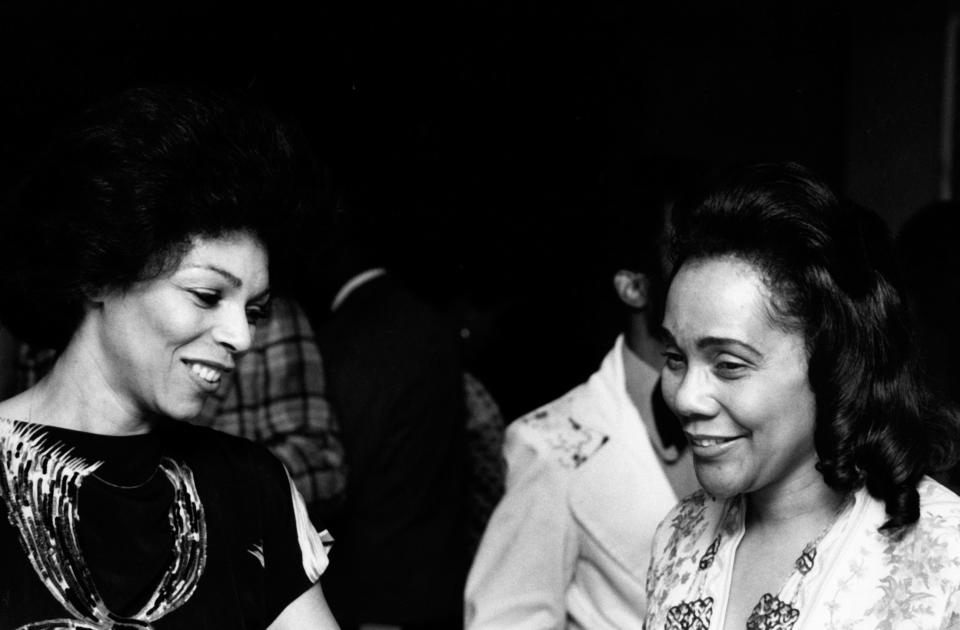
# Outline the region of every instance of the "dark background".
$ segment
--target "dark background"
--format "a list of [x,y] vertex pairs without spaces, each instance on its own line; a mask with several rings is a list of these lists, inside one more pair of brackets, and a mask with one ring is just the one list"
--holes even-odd
[[681,157],[713,166],[741,160],[794,159],[815,167],[843,192],[880,212],[895,230],[914,209],[937,198],[946,6],[892,10],[875,6],[768,3],[682,4],[654,10],[639,2],[500,2],[489,0],[378,4],[363,3],[223,5],[201,0],[147,5],[136,2],[7,2],[0,9],[0,114],[0,182],[5,188],[17,180],[25,163],[65,117],[105,95],[131,85],[160,82],[191,83],[244,92],[300,124],[336,180],[365,192],[383,226],[394,265],[417,291],[455,317],[463,328],[469,365],[488,384],[511,417],[558,394],[591,372],[613,338],[609,278],[597,276],[607,192],[612,182],[629,179],[655,156]]

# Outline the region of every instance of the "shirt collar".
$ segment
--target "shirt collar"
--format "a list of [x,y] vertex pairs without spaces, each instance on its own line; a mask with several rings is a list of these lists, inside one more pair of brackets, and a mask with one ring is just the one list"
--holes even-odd
[[376,267],[364,271],[353,276],[339,289],[332,302],[330,308],[331,312],[336,311],[350,295],[361,286],[378,277],[386,274],[386,269],[382,267]]

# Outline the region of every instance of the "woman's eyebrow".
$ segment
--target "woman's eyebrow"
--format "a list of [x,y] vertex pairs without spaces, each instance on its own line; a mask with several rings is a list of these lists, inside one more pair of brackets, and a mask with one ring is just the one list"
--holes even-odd
[[218,266],[211,264],[190,264],[185,266],[186,268],[197,269],[203,269],[212,271],[224,277],[233,287],[238,288],[242,286],[243,284],[242,280],[230,272]]
[[720,346],[736,346],[744,349],[758,357],[764,357],[761,352],[749,344],[738,339],[721,337],[708,336],[698,339],[696,344],[697,348],[702,350],[714,348]]
[[[185,267],[189,269],[201,269],[211,271],[221,276],[234,288],[239,288],[243,286],[243,281],[237,276],[223,268],[212,264],[190,264]],[[270,287],[266,287],[265,289],[250,298],[250,301],[269,300],[271,296],[271,291]]]
[[[732,346],[740,347],[759,358],[764,357],[763,353],[749,344],[740,340],[732,338],[712,336],[708,336],[697,339],[696,346],[699,350],[713,349],[717,347]],[[666,345],[678,346],[671,332],[662,325],[657,332],[657,336],[660,342]]]

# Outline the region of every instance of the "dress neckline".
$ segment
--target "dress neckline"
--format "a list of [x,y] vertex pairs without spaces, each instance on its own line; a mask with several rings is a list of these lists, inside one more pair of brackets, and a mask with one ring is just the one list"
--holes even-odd
[[[670,608],[667,618],[667,628],[710,628],[714,613],[721,617],[725,616],[730,593],[733,564],[737,549],[745,533],[746,499],[742,494],[726,500],[714,535],[700,557],[691,587],[691,597]],[[746,625],[748,630],[767,628],[790,630],[799,618],[802,588],[809,574],[821,566],[816,562],[819,551],[824,548],[832,548],[854,513],[854,507],[858,502],[857,492],[850,492],[840,504],[834,516],[816,538],[806,543],[794,563],[793,569],[777,591],[765,593],[755,605]],[[709,577],[719,556],[723,557],[725,579],[719,592],[710,592]],[[724,598],[716,601],[714,594]]]
[[[109,608],[95,582],[93,570],[88,565],[79,534],[80,495],[84,480],[100,472],[104,461],[85,457],[80,451],[110,446],[115,449],[134,444],[152,449],[162,444],[160,432],[133,436],[106,436],[44,425],[0,419],[0,493],[7,515],[38,578],[72,618],[54,619],[40,623],[45,627],[145,627],[184,604],[193,594],[205,569],[207,534],[204,511],[190,467],[168,457],[144,465],[157,467],[163,474],[151,478],[170,485],[173,499],[167,510],[167,520],[172,530],[172,558],[147,599],[130,615],[118,615]],[[136,460],[139,451],[127,449],[121,453],[126,460]],[[134,495],[145,487],[134,488]]]
[[22,420],[2,419],[22,429],[32,431],[49,443],[62,445],[69,450],[71,456],[80,458],[89,463],[98,463],[95,477],[109,486],[123,488],[137,488],[156,478],[166,445],[166,422],[158,422],[154,429],[146,433],[126,435],[101,434]]

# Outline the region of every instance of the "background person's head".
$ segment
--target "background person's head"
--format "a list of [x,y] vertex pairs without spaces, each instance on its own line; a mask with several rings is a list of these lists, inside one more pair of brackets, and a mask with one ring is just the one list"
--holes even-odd
[[[777,384],[765,386],[767,395],[786,395],[794,401],[768,401],[763,412],[780,419],[790,414],[804,415],[803,408],[809,405],[817,467],[827,485],[842,493],[865,485],[872,495],[886,501],[889,529],[912,523],[918,516],[916,485],[923,474],[947,463],[953,439],[941,439],[945,431],[953,431],[952,415],[941,409],[919,380],[904,299],[895,282],[893,248],[882,224],[871,212],[839,202],[822,180],[796,164],[773,164],[739,169],[715,185],[676,225],[675,261],[678,270],[669,294],[673,300],[677,282],[687,282],[694,270],[708,268],[715,277],[698,287],[710,300],[740,280],[741,288],[761,311],[752,313],[754,327],[788,345],[794,340],[802,344],[802,353],[782,347],[786,363],[805,361],[805,381],[784,386],[782,373]],[[746,392],[764,369],[763,357],[740,362],[748,366],[732,371],[719,347],[713,367],[715,389],[702,393],[716,403],[710,413],[732,416],[730,405],[744,404]],[[781,457],[780,470],[763,470],[757,483],[770,482],[796,464],[791,454],[777,450],[791,445],[769,445],[771,457]],[[676,407],[684,366],[664,370],[666,400]],[[733,490],[750,492],[760,489],[749,484]],[[692,410],[675,409],[689,422]],[[739,451],[728,445],[730,457],[736,459]],[[749,425],[741,433],[752,434]]]
[[618,329],[625,332],[627,344],[651,365],[658,366],[660,362],[660,349],[655,340],[662,318],[668,280],[670,276],[669,243],[670,216],[677,202],[699,187],[705,168],[699,161],[674,156],[651,156],[622,161],[611,167],[605,180],[600,224],[604,226],[595,244],[599,268],[591,274],[603,281],[604,294],[616,298],[604,300],[604,305],[617,313]]
[[87,111],[43,157],[28,180],[16,190],[0,217],[0,283],[4,297],[0,317],[16,336],[36,346],[63,348],[76,330],[90,298],[107,290],[122,290],[175,269],[196,240],[240,234],[250,235],[270,252],[273,270],[286,266],[300,248],[290,239],[312,202],[312,163],[295,135],[263,111],[211,93],[184,88],[156,87],[129,90]]
[[622,172],[616,171],[608,177],[604,187],[604,229],[602,241],[602,266],[607,278],[612,278],[617,295],[623,305],[632,311],[642,311],[654,330],[662,318],[667,282],[670,274],[669,239],[670,215],[675,204],[692,190],[697,188],[704,169],[702,164],[693,160],[667,156],[654,156],[637,160]]

